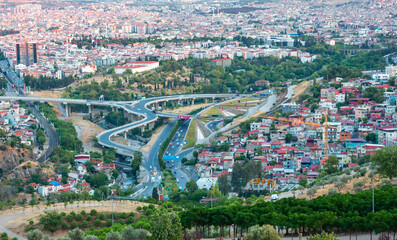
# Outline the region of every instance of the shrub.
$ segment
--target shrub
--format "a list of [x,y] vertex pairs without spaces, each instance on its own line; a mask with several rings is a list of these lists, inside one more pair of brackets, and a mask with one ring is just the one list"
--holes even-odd
[[66,213],[64,212],[62,212],[60,213],[61,217],[66,217]]
[[70,222],[71,221],[72,221],[74,217],[73,216],[69,214],[69,215],[66,216],[66,220]]
[[107,219],[106,223],[105,224],[106,227],[111,227],[112,225],[112,219]]
[[72,212],[68,213],[74,217],[76,216],[76,214],[73,210]]
[[33,226],[28,226],[25,230],[25,232],[29,232],[35,229],[37,229]]
[[29,225],[33,225],[34,223],[33,219],[32,221],[31,219],[29,222]]
[[81,224],[81,227],[84,228],[88,228],[89,226],[89,222],[85,220],[83,220]]
[[61,228],[64,229],[64,230],[68,228],[68,226],[66,222],[64,220],[61,224]]
[[78,221],[82,220],[82,215],[81,214],[77,214],[75,217],[76,220]]
[[126,222],[122,219],[119,219],[118,222],[119,223],[122,225],[126,224],[124,223]]
[[87,215],[86,219],[87,221],[91,221],[92,220],[92,216],[91,215]]
[[393,184],[392,183],[390,179],[383,179],[380,185],[381,186],[385,186]]
[[83,210],[79,213],[83,216],[87,215],[85,214],[87,213]]
[[354,190],[355,193],[358,193],[363,191],[363,188],[361,187],[355,187]]
[[128,217],[127,213],[123,212],[121,213],[120,214],[120,218],[125,219]]
[[96,219],[94,222],[94,225],[97,227],[101,226],[101,222],[102,223],[100,219]]
[[128,225],[129,224],[133,224],[135,221],[133,217],[129,217],[127,220]]
[[328,192],[329,197],[330,196],[334,195],[338,193],[338,190],[335,188],[330,188]]
[[130,217],[134,217],[135,215],[135,213],[134,212],[130,212],[129,215]]
[[155,206],[152,204],[151,203],[148,207],[151,209],[155,209]]
[[78,227],[78,223],[76,221],[72,221],[74,222],[71,222],[70,227],[70,229],[74,229]]
[[97,214],[97,210],[93,209],[90,211],[91,216],[96,216]]
[[102,213],[100,213],[98,217],[100,220],[104,220],[105,219],[105,215]]
[[139,205],[136,209],[137,211],[141,211],[142,209],[141,205],[140,207]]
[[363,187],[363,183],[361,182],[356,182],[358,183],[354,183],[353,187],[356,188]]

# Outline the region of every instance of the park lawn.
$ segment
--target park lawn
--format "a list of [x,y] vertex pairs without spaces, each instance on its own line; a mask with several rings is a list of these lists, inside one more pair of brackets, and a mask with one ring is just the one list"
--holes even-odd
[[196,140],[196,121],[194,120],[193,119],[189,126],[189,128],[185,137],[185,141],[187,141],[187,144],[183,146],[182,150],[187,149],[193,147],[194,147]]
[[209,109],[205,112],[204,116],[216,115],[223,116],[222,112],[216,107],[213,107]]

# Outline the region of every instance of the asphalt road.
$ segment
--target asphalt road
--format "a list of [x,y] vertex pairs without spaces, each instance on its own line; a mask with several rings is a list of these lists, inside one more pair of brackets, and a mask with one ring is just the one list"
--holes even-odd
[[[42,115],[37,106],[30,102],[25,102],[26,105],[32,113],[38,120],[47,136],[48,143],[48,147],[44,153],[36,161],[42,162],[49,158],[53,151],[55,147],[59,145],[59,138],[52,124],[49,123],[46,118]],[[21,88],[23,86],[23,82],[8,66],[7,61],[0,61],[0,65],[1,69],[7,73],[5,75],[9,83],[9,87],[8,85],[6,93],[9,96],[21,95],[25,95]],[[20,89],[19,93],[14,92],[12,87],[10,84],[14,84],[16,89]]]
[[[168,160],[164,160],[166,164],[166,167],[171,170],[174,174],[177,180],[177,183],[179,187],[184,189],[186,187],[186,183],[190,180],[189,179],[186,173],[181,169],[183,164],[181,162],[182,158],[186,155],[179,155],[180,150],[182,149],[191,120],[185,120],[178,129],[165,152],[165,156],[178,156],[178,158],[176,158]],[[185,151],[184,154],[188,154]]]
[[216,119],[216,120],[208,122],[206,125],[207,128],[212,132],[213,132],[219,129],[221,127],[219,126],[222,122],[223,123],[224,120],[222,119]]

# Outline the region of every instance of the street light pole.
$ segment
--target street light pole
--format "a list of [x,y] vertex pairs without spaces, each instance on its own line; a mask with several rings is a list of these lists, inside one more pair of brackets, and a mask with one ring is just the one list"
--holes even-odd
[[213,191],[213,187],[211,187],[211,210],[213,207],[212,199],[213,197],[212,195]]
[[111,191],[112,197],[112,227],[114,224],[114,214],[113,205],[114,199],[113,190]]

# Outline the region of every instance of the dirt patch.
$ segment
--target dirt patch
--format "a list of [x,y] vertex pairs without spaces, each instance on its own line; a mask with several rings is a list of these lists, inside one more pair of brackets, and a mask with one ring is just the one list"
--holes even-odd
[[162,130],[166,125],[163,125],[159,127],[153,132],[151,140],[150,139],[149,143],[139,149],[145,152],[148,152],[156,140],[158,136]]
[[[32,97],[33,96],[43,97],[52,98],[60,98],[61,94],[62,96],[62,91],[54,90],[46,90],[44,91],[33,91]],[[54,111],[55,111],[56,115],[59,117],[63,116],[63,114],[59,108],[57,103],[53,103],[49,102],[48,104],[52,106]]]
[[[362,188],[363,190],[367,190],[371,188],[372,188],[372,178],[369,178],[368,176],[370,172],[368,172],[365,176],[357,178],[355,178],[350,181],[341,189],[340,189],[339,193],[345,194],[346,193],[355,193],[354,190],[354,184],[359,182],[363,182],[364,184]],[[313,197],[314,198],[325,195],[328,195],[329,189],[334,188],[335,188],[335,184],[328,184],[321,188],[319,188]],[[375,188],[379,186],[384,178],[379,177],[379,175],[375,175]],[[310,198],[306,193],[306,192],[302,194],[297,194],[301,191],[297,191],[296,190],[297,198],[303,198],[310,199]]]
[[128,140],[121,136],[117,135],[113,135],[110,140],[113,142],[117,143],[121,145],[127,145],[128,147],[129,143]]
[[203,104],[198,104],[194,105],[186,106],[173,109],[166,109],[162,112],[168,113],[177,114],[186,114],[191,112],[192,111],[196,110],[200,108],[206,107],[212,104],[213,103],[201,103]]
[[[18,208],[14,210],[9,210],[1,212],[0,215],[11,215],[26,212],[26,214],[22,216],[8,222],[5,226],[13,232],[26,237],[26,233],[24,231],[29,221],[32,220],[36,223],[38,223],[38,219],[40,215],[44,213],[44,211],[53,210],[54,206],[56,208],[55,211],[60,212],[70,213],[72,211],[79,212],[83,210],[88,212],[92,209],[98,210],[98,213],[104,213],[112,211],[112,205],[111,201],[98,202],[94,201],[89,201],[84,203],[83,202],[65,205],[61,203],[54,205],[48,206],[48,207],[44,205],[36,206],[32,209],[33,208]],[[114,212],[118,213],[125,212],[137,212],[136,208],[139,206],[141,207],[149,205],[145,203],[131,201],[114,201],[113,206]],[[59,231],[53,236],[57,237],[61,237],[67,234],[67,231]],[[37,211],[39,212],[30,212],[31,210]]]
[[293,101],[293,100],[297,99],[300,95],[304,94],[307,89],[311,84],[310,81],[304,81],[302,82],[294,88],[294,95],[293,95],[291,100]]
[[73,113],[72,112],[72,116],[66,120],[71,122],[75,125],[78,126],[81,131],[81,139],[84,144],[90,151],[94,151],[101,152],[102,150],[101,148],[97,147],[96,148],[96,144],[93,140],[96,135],[104,131],[104,129],[97,125],[87,120],[83,119],[83,116],[79,114]]

